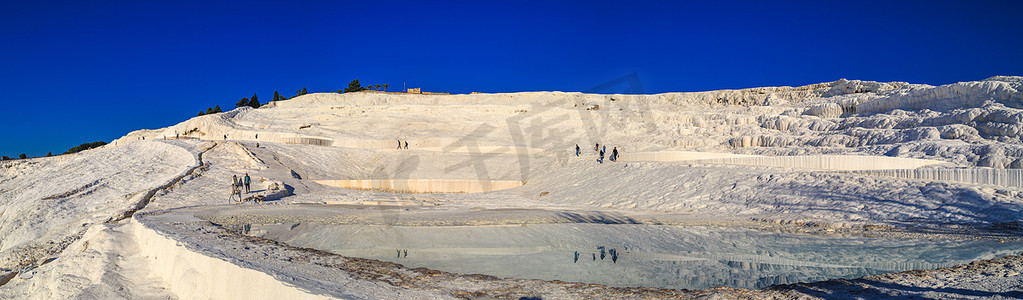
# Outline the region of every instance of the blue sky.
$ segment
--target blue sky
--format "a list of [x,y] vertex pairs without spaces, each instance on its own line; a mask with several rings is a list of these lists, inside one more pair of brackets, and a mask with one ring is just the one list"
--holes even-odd
[[275,89],[288,96],[305,86],[312,92],[335,91],[357,77],[363,83],[390,84],[392,91],[404,85],[442,92],[582,91],[627,74],[637,74],[646,93],[807,84],[831,81],[841,78],[938,84],[982,79],[994,75],[1023,75],[1023,1],[749,1],[509,2],[473,1],[438,3],[370,1],[281,2],[155,1],[0,1],[0,86],[4,105],[0,112],[0,155],[60,153],[80,143],[112,140],[135,129],[164,127],[181,122],[214,104],[230,110],[238,99],[257,93],[263,102],[270,100]]

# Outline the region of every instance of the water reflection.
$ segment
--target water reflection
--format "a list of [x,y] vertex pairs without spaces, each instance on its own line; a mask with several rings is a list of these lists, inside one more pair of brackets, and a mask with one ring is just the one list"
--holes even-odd
[[391,261],[411,267],[424,267],[451,272],[509,277],[594,283],[616,286],[636,286],[695,289],[717,286],[756,288],[778,284],[846,278],[916,269],[932,269],[1010,254],[1023,249],[1023,243],[1000,243],[996,241],[970,241],[848,238],[774,233],[732,228],[633,225],[629,224],[559,224],[515,226],[454,227],[408,227],[361,225],[331,225],[304,223],[252,225],[249,233],[296,246],[313,248],[349,256]]

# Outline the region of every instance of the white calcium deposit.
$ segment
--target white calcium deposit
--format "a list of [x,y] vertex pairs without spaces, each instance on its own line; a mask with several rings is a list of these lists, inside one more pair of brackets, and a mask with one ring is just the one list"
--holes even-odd
[[[973,239],[996,239],[1019,234],[1023,214],[1023,77],[998,76],[983,80],[938,86],[846,80],[803,86],[644,95],[613,95],[555,92],[454,95],[427,95],[366,92],[342,94],[321,93],[189,119],[169,127],[134,131],[100,148],[62,156],[0,162],[0,298],[37,299],[72,298],[395,298],[511,297],[518,294],[491,287],[512,282],[468,276],[445,281],[404,281],[363,270],[309,267],[310,257],[280,255],[286,246],[213,232],[225,217],[274,223],[321,222],[347,224],[422,226],[509,226],[530,223],[653,223],[775,228],[781,230],[856,231],[883,236],[885,231]],[[941,281],[899,275],[886,279],[900,284],[895,293],[941,297],[1009,296],[1023,281],[1014,270],[978,285],[966,268],[945,272]],[[561,283],[525,281],[508,290],[554,298],[586,298],[588,290]],[[700,294],[805,296],[804,291],[783,287],[749,291],[695,291]],[[253,179],[252,192],[232,199],[230,182],[247,174]],[[851,292],[847,286],[816,285],[812,290]],[[259,209],[268,207],[293,207],[285,212]],[[577,218],[555,212],[584,211]],[[400,267],[396,274],[420,274]],[[481,244],[502,236],[482,236]],[[609,160],[614,149],[620,153],[616,162]],[[595,144],[606,150],[602,162]],[[610,298],[623,290],[606,289]]]

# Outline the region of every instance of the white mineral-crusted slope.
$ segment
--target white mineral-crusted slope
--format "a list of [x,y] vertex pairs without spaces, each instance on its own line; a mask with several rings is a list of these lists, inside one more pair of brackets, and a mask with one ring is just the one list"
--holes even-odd
[[[984,228],[1016,228],[1023,210],[1023,188],[999,177],[1009,173],[980,171],[976,168],[1023,168],[1023,77],[1003,76],[939,86],[847,80],[796,87],[777,87],[649,95],[605,95],[556,92],[456,95],[416,95],[373,93],[311,94],[253,109],[245,108],[194,118],[166,128],[134,131],[102,148],[71,155],[0,162],[0,298],[20,298],[29,294],[90,298],[166,296],[163,269],[127,267],[137,263],[153,264],[153,259],[127,254],[141,243],[121,226],[100,223],[129,215],[144,204],[143,212],[229,203],[228,187],[232,175],[251,174],[257,196],[294,195],[264,204],[321,203],[409,205],[421,208],[473,212],[483,209],[571,209],[662,215],[681,220],[712,220],[840,225],[871,225]],[[524,186],[492,193],[412,195],[338,189],[316,184],[315,180],[426,179],[523,181]],[[655,157],[684,151],[714,152],[695,156],[716,159],[703,161],[630,158],[633,152]],[[622,162],[597,164],[594,143],[622,151]],[[857,158],[834,164],[812,157],[778,158],[740,157],[736,155],[776,156],[853,155]],[[206,240],[188,253],[220,253],[222,245]],[[380,210],[366,212],[400,221],[400,210]],[[931,159],[942,163],[902,160],[885,169],[891,161],[871,157]],[[274,184],[287,192],[279,195],[269,190]],[[396,149],[399,140],[408,142],[410,149]],[[869,161],[870,168],[856,166],[856,161]],[[583,149],[578,159],[573,152],[577,144]],[[85,247],[88,240],[105,247]],[[362,283],[384,289],[380,282]],[[51,289],[46,286],[67,286],[67,290]],[[953,181],[945,175],[963,173]],[[121,286],[132,291],[116,293]],[[365,290],[349,294],[369,295]]]
[[14,279],[8,286],[0,287],[0,298],[9,299],[179,299],[175,294],[167,290],[162,278],[152,270],[129,224],[97,224],[90,227],[82,237],[67,247],[58,258],[37,268],[18,275],[20,277],[34,276],[27,280]]
[[146,197],[148,191],[171,181],[198,164],[195,144],[175,141],[157,142],[135,142],[116,147],[105,147],[71,155],[0,163],[0,244],[0,268],[23,265],[66,246],[72,236],[83,233],[89,226],[120,217],[119,213],[129,210]]
[[793,88],[783,87],[649,95],[605,95],[553,92],[457,95],[402,95],[377,93],[313,94],[273,103],[262,109],[243,109],[195,118],[165,129],[136,131],[114,143],[142,138],[189,137],[212,140],[224,139],[313,144],[375,149],[394,148],[398,140],[409,141],[412,148],[451,151],[528,154],[540,151],[563,151],[579,143],[583,148],[601,141],[626,151],[675,150],[735,151],[747,154],[785,155],[851,153],[937,159],[967,166],[1021,168],[1023,151],[1020,140],[1023,99],[1019,77],[1002,76],[980,81],[936,86],[844,80]]
[[667,211],[691,215],[696,218],[723,220],[758,219],[844,225],[858,225],[871,224],[943,226],[950,224],[964,224],[982,225],[1017,222],[1023,207],[1018,188],[996,188],[946,182],[921,181],[828,172],[706,164],[633,162],[599,165],[589,159],[578,159],[540,172],[527,184],[515,190],[506,191],[552,205],[568,207]]

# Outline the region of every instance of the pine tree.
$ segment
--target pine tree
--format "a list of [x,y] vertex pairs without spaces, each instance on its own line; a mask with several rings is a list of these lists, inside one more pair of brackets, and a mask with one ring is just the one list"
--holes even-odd
[[388,90],[386,89],[390,86],[388,84],[384,84],[382,85],[383,87],[385,92]]
[[302,95],[304,95],[308,94],[306,87],[303,87],[301,91]]
[[258,99],[256,94],[255,92],[250,100],[250,103],[254,102],[259,103],[257,99]]
[[380,84],[376,84],[375,87],[376,90],[379,91],[381,87],[381,86]]
[[249,106],[253,108],[259,108],[260,106],[260,104],[255,95],[254,96],[249,102],[248,105]]
[[347,88],[343,89],[345,93],[352,92],[357,92],[366,89],[361,86],[361,84],[357,78],[349,83]]
[[204,116],[206,114],[205,111],[201,111],[196,115],[199,116]]
[[46,155],[46,157],[51,157],[53,156],[52,152],[48,152]]
[[206,114],[209,115],[215,113],[213,108],[208,107],[206,110]]
[[28,156],[24,153],[23,153],[19,155],[19,159],[26,159],[27,157]]
[[249,104],[249,100],[247,97],[243,97],[235,104],[237,109],[237,107],[240,107],[246,106]]
[[218,113],[222,112],[222,109],[218,106],[220,105],[216,105],[213,109],[213,113]]
[[278,101],[282,100],[280,95],[279,94],[277,90],[275,90],[273,98],[272,102],[273,101]]

